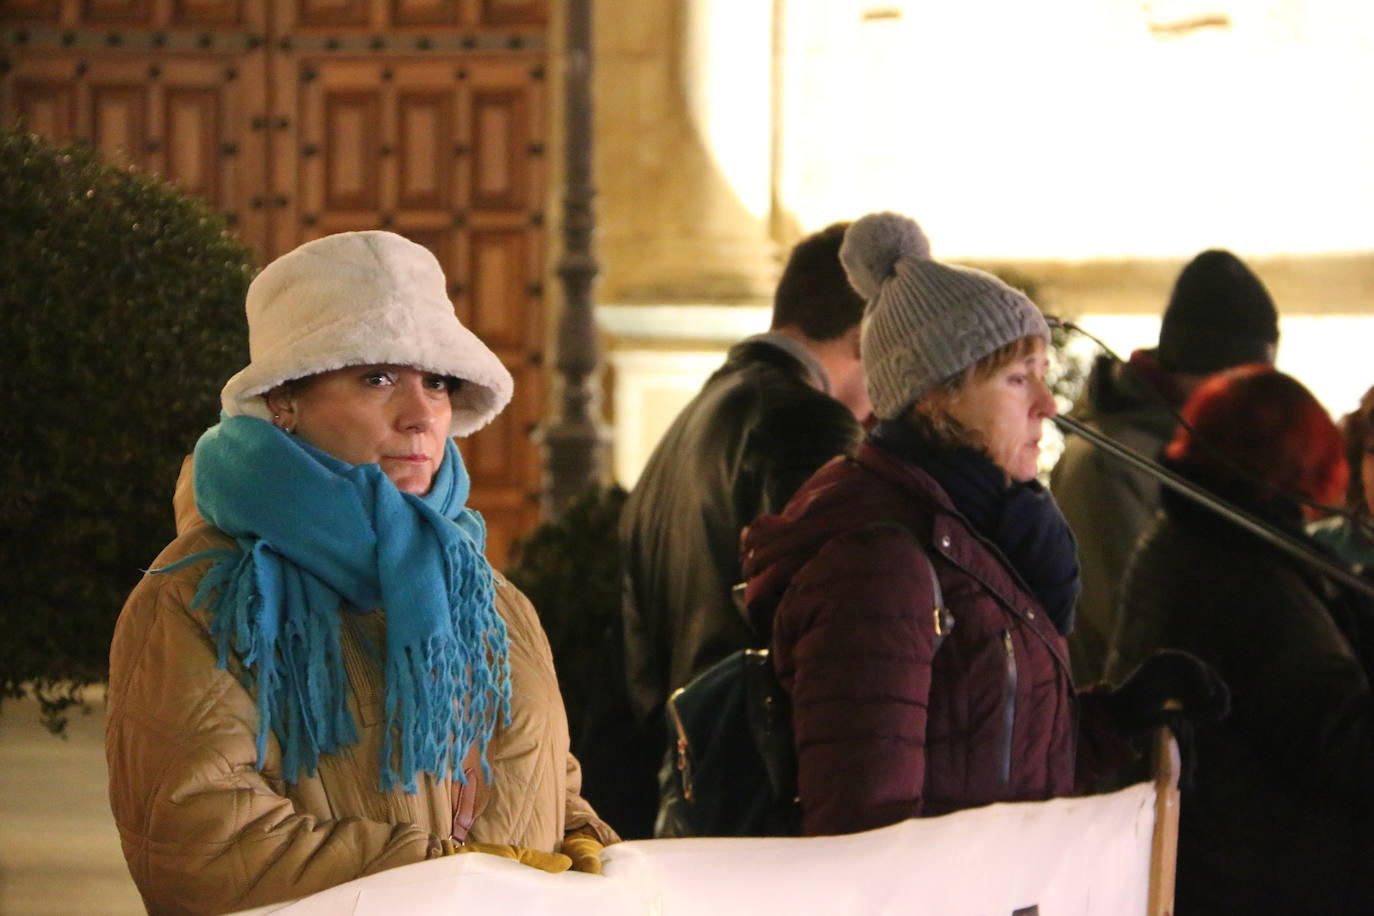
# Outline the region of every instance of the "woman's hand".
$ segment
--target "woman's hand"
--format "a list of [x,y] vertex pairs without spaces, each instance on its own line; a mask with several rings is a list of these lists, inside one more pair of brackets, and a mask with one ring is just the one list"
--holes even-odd
[[1135,736],[1152,727],[1168,726],[1178,743],[1181,763],[1180,786],[1186,789],[1192,786],[1196,767],[1194,724],[1199,721],[1214,723],[1221,721],[1230,713],[1230,692],[1226,683],[1215,669],[1192,654],[1180,650],[1164,649],[1151,655],[1120,685],[1106,695],[1104,704],[1122,734]]
[[468,843],[462,845],[444,848],[447,854],[451,848],[453,854],[480,853],[512,859],[522,864],[548,873],[555,874],[567,871],[573,864],[574,860],[567,855],[560,853],[550,853],[526,847],[506,844]]
[[560,846],[560,852],[571,859],[573,870],[591,874],[602,874],[600,854],[604,846],[595,836],[585,832],[575,832],[565,836]]
[[1229,713],[1230,693],[1227,685],[1215,669],[1190,653],[1174,649],[1156,651],[1106,697],[1108,708],[1122,732],[1133,735],[1141,733],[1151,727],[1170,723],[1173,713],[1180,711],[1189,718],[1219,723]]

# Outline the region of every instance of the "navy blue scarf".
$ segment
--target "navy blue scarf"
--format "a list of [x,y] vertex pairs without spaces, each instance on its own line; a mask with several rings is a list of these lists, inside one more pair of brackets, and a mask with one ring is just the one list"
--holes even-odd
[[[480,515],[465,506],[470,482],[456,447],[450,440],[430,492],[421,497],[399,491],[376,464],[349,465],[257,418],[225,417],[202,436],[195,450],[194,481],[198,509],[206,520],[238,541],[240,551],[221,551],[198,587],[194,606],[210,602],[211,631],[224,669],[231,651],[240,658],[258,706],[257,765],[263,767],[267,732],[275,733],[282,747],[284,777],[291,782],[315,773],[319,757],[357,742],[358,734],[346,701],[349,693],[340,647],[341,611],[386,610],[385,733],[379,762],[381,787],[415,791],[419,772],[446,779],[473,746],[483,754],[496,723],[509,717],[509,661],[506,629],[494,606],[493,573],[484,556],[485,528]],[[158,572],[167,572],[200,557],[193,557]]]
[[1063,636],[1073,629],[1076,600],[1081,589],[1075,537],[1049,492],[1035,480],[1022,483],[1013,482],[983,451],[967,447],[949,448],[933,442],[916,429],[902,421],[884,420],[872,432],[873,443],[920,466],[943,488],[955,506],[979,533],[992,540],[1039,602]]

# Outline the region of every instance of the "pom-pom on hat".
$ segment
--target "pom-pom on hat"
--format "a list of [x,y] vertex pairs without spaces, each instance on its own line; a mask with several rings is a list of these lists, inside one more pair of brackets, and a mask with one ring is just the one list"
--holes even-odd
[[929,242],[916,221],[894,212],[864,215],[849,228],[839,254],[852,285],[868,302],[861,334],[861,350],[875,414],[881,419],[897,419],[926,392],[1009,343],[1030,336],[1039,336],[1049,343],[1049,328],[1037,307],[1023,294],[988,273],[971,268],[940,263],[931,259]]
[[1171,373],[1208,374],[1247,363],[1272,363],[1279,332],[1277,309],[1262,282],[1241,260],[1229,251],[1211,248],[1195,257],[1178,276],[1162,321],[1157,355],[1161,365]]
[[354,365],[387,364],[409,366],[463,380],[452,396],[451,436],[465,436],[483,427],[507,405],[513,393],[512,377],[493,352],[457,320],[441,267],[431,251],[396,234],[383,231],[339,233],[308,242],[269,263],[251,283],[246,298],[251,363],[228,381],[220,394],[224,413],[271,419],[263,395],[284,382]]

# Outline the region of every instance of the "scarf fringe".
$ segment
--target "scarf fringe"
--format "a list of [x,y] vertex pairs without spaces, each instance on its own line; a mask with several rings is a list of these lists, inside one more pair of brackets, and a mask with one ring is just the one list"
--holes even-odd
[[[242,661],[244,682],[258,701],[257,768],[264,768],[269,733],[281,744],[283,778],[292,784],[317,772],[319,757],[357,743],[360,735],[348,706],[349,686],[341,645],[344,607],[383,607],[387,610],[385,724],[379,763],[380,787],[416,792],[420,773],[464,779],[461,762],[474,745],[489,777],[486,749],[496,725],[510,720],[510,671],[506,628],[494,605],[494,575],[482,552],[486,533],[480,515],[464,506],[468,481],[456,448],[450,443],[430,497],[400,494],[375,466],[350,467],[251,418],[230,418],[206,434],[197,448],[197,499],[207,520],[236,535],[241,551],[207,551],[156,572],[167,572],[208,556],[216,561],[199,582],[192,607],[207,607],[220,668],[228,667],[230,651]],[[358,579],[352,555],[321,553],[319,569],[345,572],[338,587],[276,549],[256,527],[260,519],[288,538],[296,553],[331,547],[313,534],[309,526],[326,526],[309,512],[310,485],[323,471],[346,483],[358,500],[356,517],[369,520],[378,547],[356,556],[371,556],[372,579]],[[274,496],[259,493],[259,479],[247,479],[241,469],[265,467],[300,477],[305,488]],[[298,493],[306,505],[281,506]]]
[[[475,745],[485,779],[491,776],[486,750],[495,726],[510,719],[510,671],[505,623],[494,610],[494,576],[488,564],[472,562],[472,556],[446,544],[445,556],[447,577],[454,585],[450,598],[450,621],[457,639],[449,641],[433,638],[418,646],[406,646],[402,655],[389,653],[386,676],[388,684],[404,684],[406,688],[389,693],[382,756],[382,786],[387,790],[400,783],[406,792],[415,792],[418,772],[445,773],[467,782],[461,763]],[[445,738],[418,727],[438,710],[459,709],[454,730]],[[493,609],[489,615],[457,613],[463,594],[476,605]]]

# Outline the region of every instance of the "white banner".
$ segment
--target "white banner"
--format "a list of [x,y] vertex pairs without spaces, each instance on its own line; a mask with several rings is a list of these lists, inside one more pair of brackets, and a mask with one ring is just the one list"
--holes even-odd
[[1153,785],[1140,784],[1113,794],[1036,803],[1000,804],[935,818],[918,819],[860,834],[823,838],[654,840],[625,842],[605,849],[603,876],[570,873],[549,875],[508,860],[478,854],[449,857],[381,873],[290,903],[247,911],[255,916],[382,916],[490,916],[543,913],[573,916],[751,916],[903,913],[931,916],[1145,916],[1147,909],[1155,795]]

